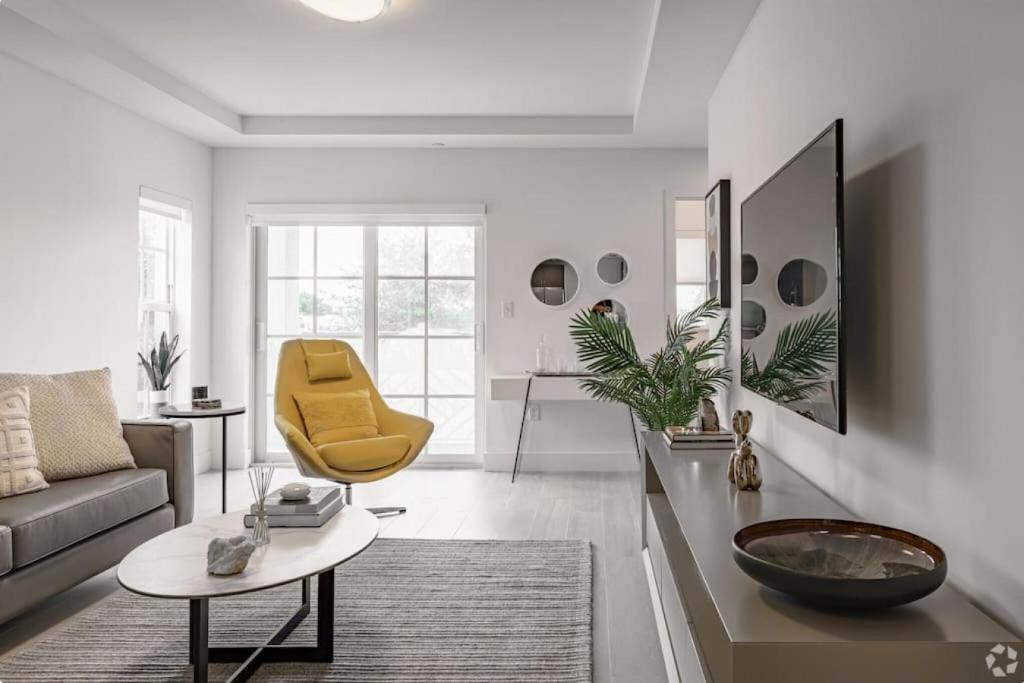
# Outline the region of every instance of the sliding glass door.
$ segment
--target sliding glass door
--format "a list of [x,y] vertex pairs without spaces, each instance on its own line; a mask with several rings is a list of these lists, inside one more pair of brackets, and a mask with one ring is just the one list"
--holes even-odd
[[256,460],[266,461],[288,460],[288,454],[273,425],[272,399],[278,353],[283,340],[298,337],[339,338],[350,343],[368,368],[386,402],[396,409],[426,417],[435,423],[435,431],[421,463],[478,463],[482,436],[482,291],[478,285],[482,256],[479,225],[446,225],[423,223],[400,225],[376,223],[357,225],[262,225],[256,227],[256,362],[253,369],[257,397],[262,397],[255,420]]

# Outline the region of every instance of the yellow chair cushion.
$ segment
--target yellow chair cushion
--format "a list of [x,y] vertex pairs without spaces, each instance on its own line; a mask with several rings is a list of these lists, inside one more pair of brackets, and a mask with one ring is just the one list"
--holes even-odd
[[338,442],[371,438],[379,436],[378,424],[368,390],[365,389],[342,393],[297,393],[293,394],[304,422],[307,435],[311,443],[316,446]]
[[371,471],[392,465],[405,457],[411,446],[410,439],[404,435],[394,435],[324,444],[316,449],[324,461],[331,467],[338,470],[356,472]]
[[310,381],[337,379],[350,379],[353,375],[348,351],[339,351],[324,353],[306,353],[306,360],[308,375]]

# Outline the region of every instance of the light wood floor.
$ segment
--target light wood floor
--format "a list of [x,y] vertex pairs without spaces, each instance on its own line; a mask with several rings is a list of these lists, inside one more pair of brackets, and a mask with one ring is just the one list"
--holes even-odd
[[[354,487],[354,503],[363,506],[407,505],[406,515],[382,519],[382,536],[395,538],[526,539],[587,539],[592,543],[594,556],[594,681],[663,682],[666,678],[640,552],[638,473],[522,473],[512,485],[508,473],[485,472],[477,469],[409,469],[389,479]],[[25,615],[0,627],[0,654],[23,645],[119,589],[112,569],[58,596]],[[209,472],[196,477],[197,517],[220,513],[220,472]],[[244,471],[229,471],[229,509],[239,509],[251,503],[251,495]],[[274,484],[301,479],[293,468],[278,468]]]

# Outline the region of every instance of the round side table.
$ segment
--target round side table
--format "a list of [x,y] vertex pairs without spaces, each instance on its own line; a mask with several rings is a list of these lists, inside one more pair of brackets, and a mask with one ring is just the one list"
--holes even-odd
[[246,410],[243,405],[229,405],[211,409],[196,408],[189,404],[171,405],[160,409],[160,415],[170,418],[197,419],[205,419],[221,417],[222,426],[222,513],[226,513],[227,479],[227,417],[244,414]]

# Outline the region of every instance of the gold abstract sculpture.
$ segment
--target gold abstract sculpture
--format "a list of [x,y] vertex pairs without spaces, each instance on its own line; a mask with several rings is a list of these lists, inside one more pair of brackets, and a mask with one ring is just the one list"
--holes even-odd
[[748,434],[750,430],[752,419],[751,411],[742,411],[738,410],[733,413],[732,422],[733,430],[736,436],[736,448],[731,455],[728,467],[728,479],[741,490],[758,490],[762,484],[757,457],[753,453]]

